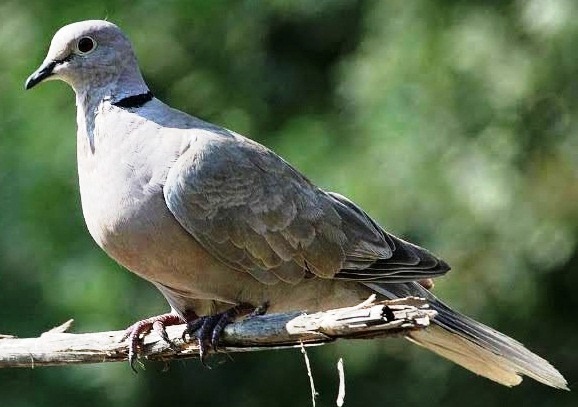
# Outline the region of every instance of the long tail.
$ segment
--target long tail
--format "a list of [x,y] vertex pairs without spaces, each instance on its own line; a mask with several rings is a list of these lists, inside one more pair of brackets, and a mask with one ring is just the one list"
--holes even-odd
[[452,310],[428,291],[416,283],[388,284],[366,283],[368,287],[390,299],[414,296],[426,298],[432,307],[439,314],[432,320],[433,324],[428,328],[412,332],[406,337],[411,341],[432,351],[454,362],[475,373],[507,386],[516,386],[522,381],[523,374],[551,387],[568,390],[567,381],[550,363],[527,349],[519,342],[491,328]]

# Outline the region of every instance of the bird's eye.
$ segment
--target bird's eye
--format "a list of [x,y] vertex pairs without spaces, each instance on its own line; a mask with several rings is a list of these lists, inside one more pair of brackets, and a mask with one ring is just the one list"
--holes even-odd
[[77,44],[77,49],[79,54],[84,55],[82,54],[87,54],[94,50],[96,47],[96,41],[90,37],[84,37],[80,38]]

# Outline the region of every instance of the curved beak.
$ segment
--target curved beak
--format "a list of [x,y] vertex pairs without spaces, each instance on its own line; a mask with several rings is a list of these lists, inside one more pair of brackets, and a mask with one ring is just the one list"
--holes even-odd
[[43,63],[34,73],[29,76],[25,83],[25,88],[26,90],[30,89],[47,78],[53,74],[53,70],[57,63],[56,61],[49,61]]

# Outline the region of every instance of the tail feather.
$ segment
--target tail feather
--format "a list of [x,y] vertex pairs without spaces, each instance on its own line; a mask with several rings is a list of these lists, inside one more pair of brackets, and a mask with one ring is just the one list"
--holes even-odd
[[567,381],[550,363],[527,349],[519,342],[491,328],[452,310],[417,283],[393,284],[378,284],[368,283],[367,286],[390,299],[412,296],[419,296],[427,299],[430,306],[439,313],[432,321],[432,325],[424,330],[414,331],[407,335],[407,339],[436,353],[441,356],[454,362],[475,373],[507,386],[514,386],[522,382],[522,374],[530,377],[542,383],[552,387],[568,390]]
[[517,385],[523,380],[508,364],[503,358],[478,346],[474,345],[469,341],[438,326],[434,325],[429,328],[411,333],[407,338],[411,341],[434,352],[439,355],[477,374],[485,377],[509,387]]

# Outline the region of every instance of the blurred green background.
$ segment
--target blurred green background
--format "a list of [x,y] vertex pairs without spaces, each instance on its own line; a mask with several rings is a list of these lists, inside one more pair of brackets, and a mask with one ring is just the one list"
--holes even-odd
[[[169,309],[161,295],[151,285],[118,267],[90,240],[80,210],[75,158],[75,109],[73,92],[63,83],[48,83],[29,93],[23,90],[24,79],[41,63],[53,34],[62,25],[78,20],[107,18],[121,26],[134,43],[145,77],[156,96],[173,106],[256,139],[280,153],[322,187],[351,197],[389,230],[432,249],[453,265],[453,272],[437,281],[436,292],[457,308],[513,336],[557,366],[575,391],[578,374],[578,295],[578,25],[578,4],[572,0],[479,1],[376,1],[314,0],[228,1],[0,1],[0,333],[33,337],[73,316],[76,332],[121,329],[138,319]],[[310,406],[309,384],[301,354],[296,350],[233,355],[233,361],[218,357],[210,371],[193,360],[165,365],[146,363],[147,369],[134,376],[126,364],[0,370],[0,405],[8,407],[41,406]],[[480,378],[400,339],[346,342],[309,350],[321,406],[334,406],[338,383],[335,363],[344,357],[347,383],[346,406],[475,406],[504,405],[577,406],[577,395],[553,390],[529,380],[512,390]]]

